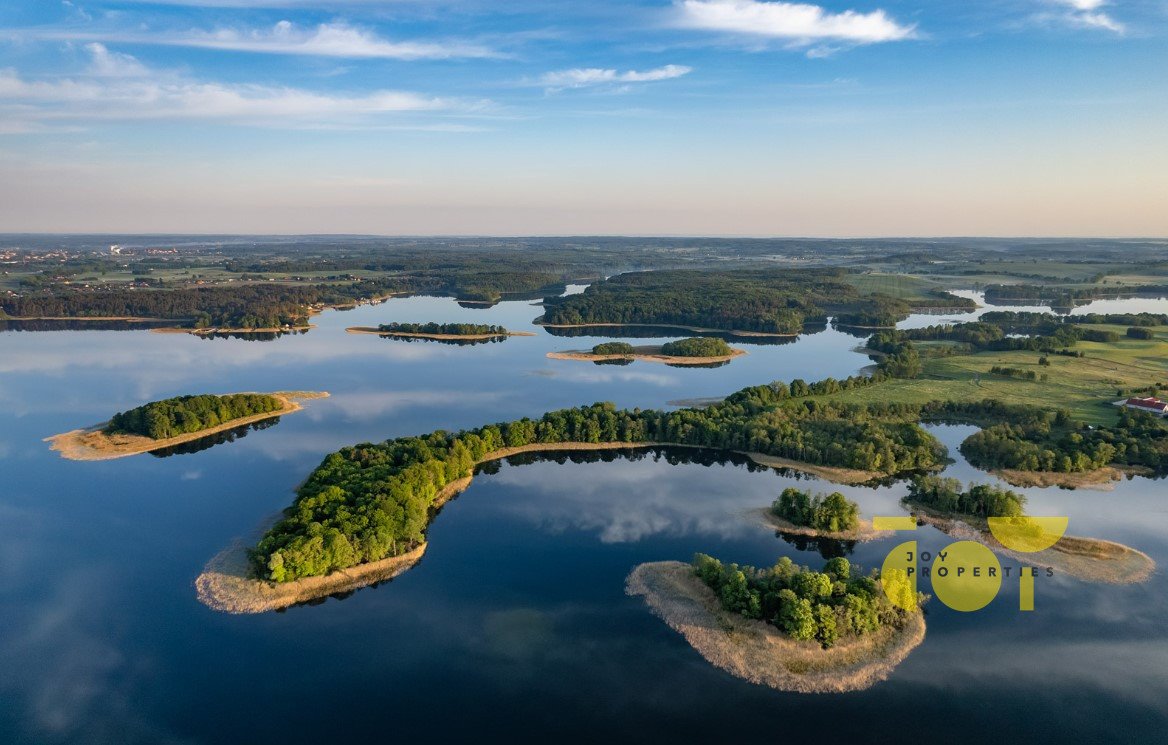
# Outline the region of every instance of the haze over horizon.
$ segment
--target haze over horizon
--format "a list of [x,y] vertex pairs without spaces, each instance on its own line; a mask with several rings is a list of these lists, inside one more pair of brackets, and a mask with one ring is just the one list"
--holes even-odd
[[643,0],[591,3],[464,0],[65,0],[61,3],[13,0],[0,13],[0,232],[267,234],[906,237],[965,236],[1134,237],[1168,236],[1168,5],[1158,0],[995,0],[978,4],[871,0],[809,4],[747,0]]

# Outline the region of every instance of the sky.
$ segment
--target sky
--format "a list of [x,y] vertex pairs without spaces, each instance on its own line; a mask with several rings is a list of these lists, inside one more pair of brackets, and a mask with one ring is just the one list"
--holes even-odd
[[356,233],[421,235],[1072,236],[1168,236],[1168,0],[832,0],[821,5],[757,0],[332,0],[6,0],[0,6],[0,232]]

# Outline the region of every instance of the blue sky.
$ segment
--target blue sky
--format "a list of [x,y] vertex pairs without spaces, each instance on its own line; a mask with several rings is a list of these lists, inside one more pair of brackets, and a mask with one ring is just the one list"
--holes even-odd
[[406,234],[1006,235],[1168,235],[1168,0],[992,0],[965,2],[856,0],[818,5],[750,0],[563,1],[411,0],[66,0],[7,0],[0,19],[0,231],[360,232]]

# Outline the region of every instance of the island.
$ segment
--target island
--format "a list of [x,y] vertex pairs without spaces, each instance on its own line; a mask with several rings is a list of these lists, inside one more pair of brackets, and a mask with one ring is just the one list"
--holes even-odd
[[372,327],[350,327],[345,330],[350,333],[369,334],[391,337],[414,338],[442,341],[475,341],[498,340],[513,336],[535,336],[533,332],[510,331],[501,326],[484,324],[454,323],[400,323],[396,322]]
[[732,348],[721,338],[695,337],[658,345],[634,346],[625,342],[607,342],[596,345],[589,351],[548,352],[547,357],[553,359],[590,361],[599,363],[641,360],[680,366],[722,364],[747,353],[743,350]]
[[[726,563],[699,553],[690,564],[674,561],[640,564],[626,579],[626,593],[643,597],[650,610],[676,631],[708,662],[736,677],[784,691],[825,693],[863,690],[884,679],[925,639],[925,624],[919,605],[921,598],[903,573],[890,573],[888,577],[860,576],[845,558],[833,558],[818,572],[796,566],[786,556],[766,570]],[[886,592],[899,600],[893,605]]]
[[302,409],[301,401],[328,397],[328,392],[286,391],[271,393],[241,393],[221,395],[187,395],[156,401],[116,414],[107,422],[46,438],[52,449],[66,459],[91,461],[114,459],[168,448],[239,427],[296,412]]
[[984,484],[973,484],[964,489],[958,480],[929,475],[912,479],[904,502],[921,522],[932,526],[959,540],[975,540],[995,551],[1029,566],[1051,569],[1085,581],[1114,584],[1134,584],[1149,580],[1157,565],[1147,554],[1119,543],[1099,539],[1064,535],[1067,525],[1067,518],[1028,517],[1024,514],[1025,496],[1010,490]]
[[757,511],[764,524],[785,535],[795,535],[817,538],[865,542],[891,535],[891,531],[874,529],[871,522],[860,518],[858,505],[839,492],[814,494],[794,488],[785,488],[770,508]]

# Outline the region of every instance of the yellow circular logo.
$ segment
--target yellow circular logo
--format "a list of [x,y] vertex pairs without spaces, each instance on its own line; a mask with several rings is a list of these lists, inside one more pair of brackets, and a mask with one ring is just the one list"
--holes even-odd
[[967,612],[979,610],[989,604],[996,597],[1001,585],[1001,566],[996,556],[989,548],[975,541],[960,541],[951,544],[939,551],[933,561],[931,569],[931,583],[934,592],[945,605],[956,610]]

